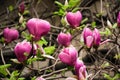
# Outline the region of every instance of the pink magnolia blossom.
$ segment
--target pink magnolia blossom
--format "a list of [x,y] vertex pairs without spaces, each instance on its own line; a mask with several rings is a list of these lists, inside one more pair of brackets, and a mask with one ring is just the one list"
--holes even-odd
[[78,75],[79,80],[86,80],[87,76],[86,66],[84,64],[81,60],[77,59],[76,63],[75,64],[75,70],[77,77]]
[[57,38],[57,42],[62,45],[65,46],[69,46],[70,44],[71,38],[72,38],[70,34],[68,33],[66,34],[61,32],[58,36]]
[[93,46],[99,46],[101,42],[101,39],[100,34],[98,30],[98,29],[95,28],[94,31],[92,31],[88,28],[84,28],[83,33],[82,31],[82,35],[84,43],[87,47],[87,48],[91,48]]
[[18,39],[19,35],[19,33],[16,29],[12,29],[6,28],[3,30],[3,34],[6,42],[10,42],[14,40]]
[[22,41],[24,42],[18,43],[17,43],[14,49],[15,54],[19,62],[22,62],[26,60],[27,59],[27,55],[29,55],[31,51],[32,47],[30,43],[31,42]]
[[92,47],[93,43],[93,38],[94,40],[92,31],[88,28],[84,28],[83,32],[82,33],[83,38],[84,42],[88,48]]
[[35,18],[31,18],[33,19],[28,20],[27,25],[26,23],[29,33],[33,35],[33,39],[37,41],[38,40],[42,37],[40,36],[43,36],[47,34],[50,30],[50,23],[47,21],[41,19]]
[[77,59],[78,55],[78,53],[76,49],[74,48],[76,47],[70,46],[68,47],[63,49],[59,54],[59,56],[58,56],[61,61],[66,64],[71,66],[75,66],[74,65]]
[[20,3],[18,9],[19,7],[19,12],[23,14],[25,10],[25,5],[24,1]]
[[98,30],[98,29],[95,28],[93,32],[94,42],[94,46],[99,46],[101,42],[101,39],[100,34]]
[[69,23],[72,28],[75,28],[79,26],[81,22],[82,18],[82,15],[80,11],[75,12],[77,13],[68,12],[66,15],[67,22]]
[[117,18],[117,24],[120,28],[120,13],[119,11]]

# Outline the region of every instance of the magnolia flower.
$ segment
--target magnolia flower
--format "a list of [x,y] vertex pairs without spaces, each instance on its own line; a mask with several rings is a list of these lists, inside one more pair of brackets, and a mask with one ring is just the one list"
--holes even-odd
[[24,13],[25,9],[25,6],[24,1],[20,3],[18,7],[19,8],[19,12],[22,13]]
[[14,40],[18,39],[19,35],[19,32],[15,29],[13,29],[5,28],[3,31],[4,38],[6,42],[10,42]]
[[86,80],[87,76],[86,66],[84,64],[81,60],[77,59],[77,60],[74,67],[75,67],[75,69],[76,75],[77,75],[79,80]]
[[14,49],[15,54],[19,62],[22,62],[26,60],[28,55],[30,54],[32,47],[30,43],[31,42],[24,41],[20,43],[17,43]]
[[35,18],[31,18],[33,19],[28,20],[27,25],[26,23],[29,33],[33,35],[33,39],[35,40],[39,40],[41,37],[42,36],[46,35],[50,30],[50,23],[47,21],[41,19]]
[[66,64],[71,66],[75,66],[74,65],[77,59],[78,55],[78,53],[76,49],[74,48],[76,47],[70,46],[66,48],[65,48],[60,52],[58,56],[61,61]]
[[119,11],[117,18],[117,24],[120,28],[120,13]]
[[98,29],[95,28],[93,32],[94,42],[94,46],[99,46],[101,42],[101,39],[100,34],[98,30]]
[[93,39],[93,34],[91,30],[88,28],[84,28],[83,32],[82,33],[84,43],[84,45],[85,43],[88,48],[92,47],[94,38]]
[[65,46],[69,46],[70,44],[71,38],[72,38],[70,34],[68,33],[66,34],[61,32],[58,36],[57,38],[57,42],[62,45]]
[[99,46],[101,42],[101,39],[99,31],[95,28],[93,32],[88,28],[84,28],[84,31],[83,29],[82,35],[84,43],[87,47],[87,48],[91,48],[93,46]]
[[80,11],[75,12],[77,13],[68,12],[66,15],[67,22],[69,23],[72,28],[75,28],[79,26],[81,22],[82,18],[82,15]]

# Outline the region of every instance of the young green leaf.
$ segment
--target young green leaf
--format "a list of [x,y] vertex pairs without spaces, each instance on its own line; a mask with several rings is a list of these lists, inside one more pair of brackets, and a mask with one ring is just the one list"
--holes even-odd
[[113,80],[117,80],[120,79],[120,73],[117,73],[113,78]]
[[94,29],[96,26],[96,22],[92,22],[92,24],[91,24]]
[[110,77],[111,76],[105,73],[103,74],[106,79],[109,80],[114,80]]
[[51,55],[53,54],[55,50],[55,46],[47,46],[49,47],[45,47],[44,49],[46,53],[46,54]]
[[30,35],[23,31],[22,34],[23,37],[29,41],[32,39],[32,35]]
[[31,80],[36,80],[36,76],[32,77],[34,78],[31,78]]
[[9,74],[7,72],[6,69],[11,66],[11,64],[6,64],[4,65],[0,65],[0,74],[4,75],[5,76]]
[[55,1],[55,5],[56,4],[60,7],[64,6],[62,5],[64,4],[59,3],[61,2]]
[[117,54],[113,57],[116,59],[120,59],[120,54]]
[[69,8],[73,8],[77,6],[79,6],[81,0],[70,0],[68,4],[69,6]]
[[108,67],[110,64],[107,62],[106,62],[100,66],[103,68]]
[[114,23],[112,28],[115,29],[117,27],[117,23]]
[[111,35],[112,34],[110,30],[111,29],[106,28],[106,32],[105,30],[107,36]]
[[11,75],[9,80],[16,80],[18,75],[19,75],[19,72],[17,71],[13,71]]
[[32,58],[32,57],[28,59],[27,62],[28,64],[32,64],[33,62],[38,60],[38,58]]
[[10,12],[12,12],[14,8],[11,4],[8,8]]
[[38,42],[37,40],[37,44],[41,46],[46,45],[49,43],[42,37]]

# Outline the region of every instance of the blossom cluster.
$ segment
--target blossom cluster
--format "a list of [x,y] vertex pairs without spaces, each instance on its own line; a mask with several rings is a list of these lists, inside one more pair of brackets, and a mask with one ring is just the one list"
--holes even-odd
[[[86,80],[87,78],[87,74],[86,67],[82,61],[83,60],[79,60],[78,56],[78,52],[75,47],[74,48],[72,44],[71,46],[72,35],[69,33],[62,32],[58,34],[57,39],[56,39],[58,43],[64,47],[61,51],[58,56],[60,60],[61,61],[66,64],[70,66],[73,66],[75,70],[75,72],[78,78],[78,80]],[[26,24],[26,27],[28,31],[32,37],[32,40],[30,41],[35,41],[35,42],[40,40],[42,36],[43,36],[47,35],[50,30],[51,26],[51,25],[48,21],[41,19],[35,18],[31,18],[33,19],[29,19]],[[25,40],[24,41],[17,43],[14,49],[14,52],[19,62],[23,62],[27,60],[30,57],[28,56],[35,54],[31,52],[34,52],[36,53],[36,48],[38,48],[39,46],[36,47],[36,43],[34,46],[29,42]],[[96,28],[94,28],[93,32],[90,28],[86,27],[83,30],[81,37],[81,39],[84,43],[84,45],[88,48],[94,47],[94,48],[98,47],[101,43],[101,38],[99,30]],[[80,26],[80,24],[82,20],[82,15],[80,11],[78,11],[74,13],[72,12],[67,12],[67,13],[65,17],[67,21],[67,22],[72,29],[75,29]],[[3,34],[5,42],[8,43],[12,42],[14,40],[18,39],[20,35],[19,34],[18,30],[16,29],[8,28],[8,27],[3,30]],[[19,7],[19,11],[22,13],[24,12],[25,8],[24,3],[21,3]],[[118,26],[120,26],[120,12],[118,15],[117,22]],[[40,77],[35,80],[45,80],[44,78]],[[65,79],[68,80],[74,80],[76,79],[70,78]],[[32,51],[32,47],[33,49],[35,51]]]

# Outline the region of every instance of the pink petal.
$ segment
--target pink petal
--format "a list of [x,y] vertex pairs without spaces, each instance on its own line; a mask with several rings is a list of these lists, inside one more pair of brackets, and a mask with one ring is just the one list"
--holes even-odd
[[86,39],[86,45],[88,48],[92,47],[93,43],[93,37],[92,36],[88,36]]

